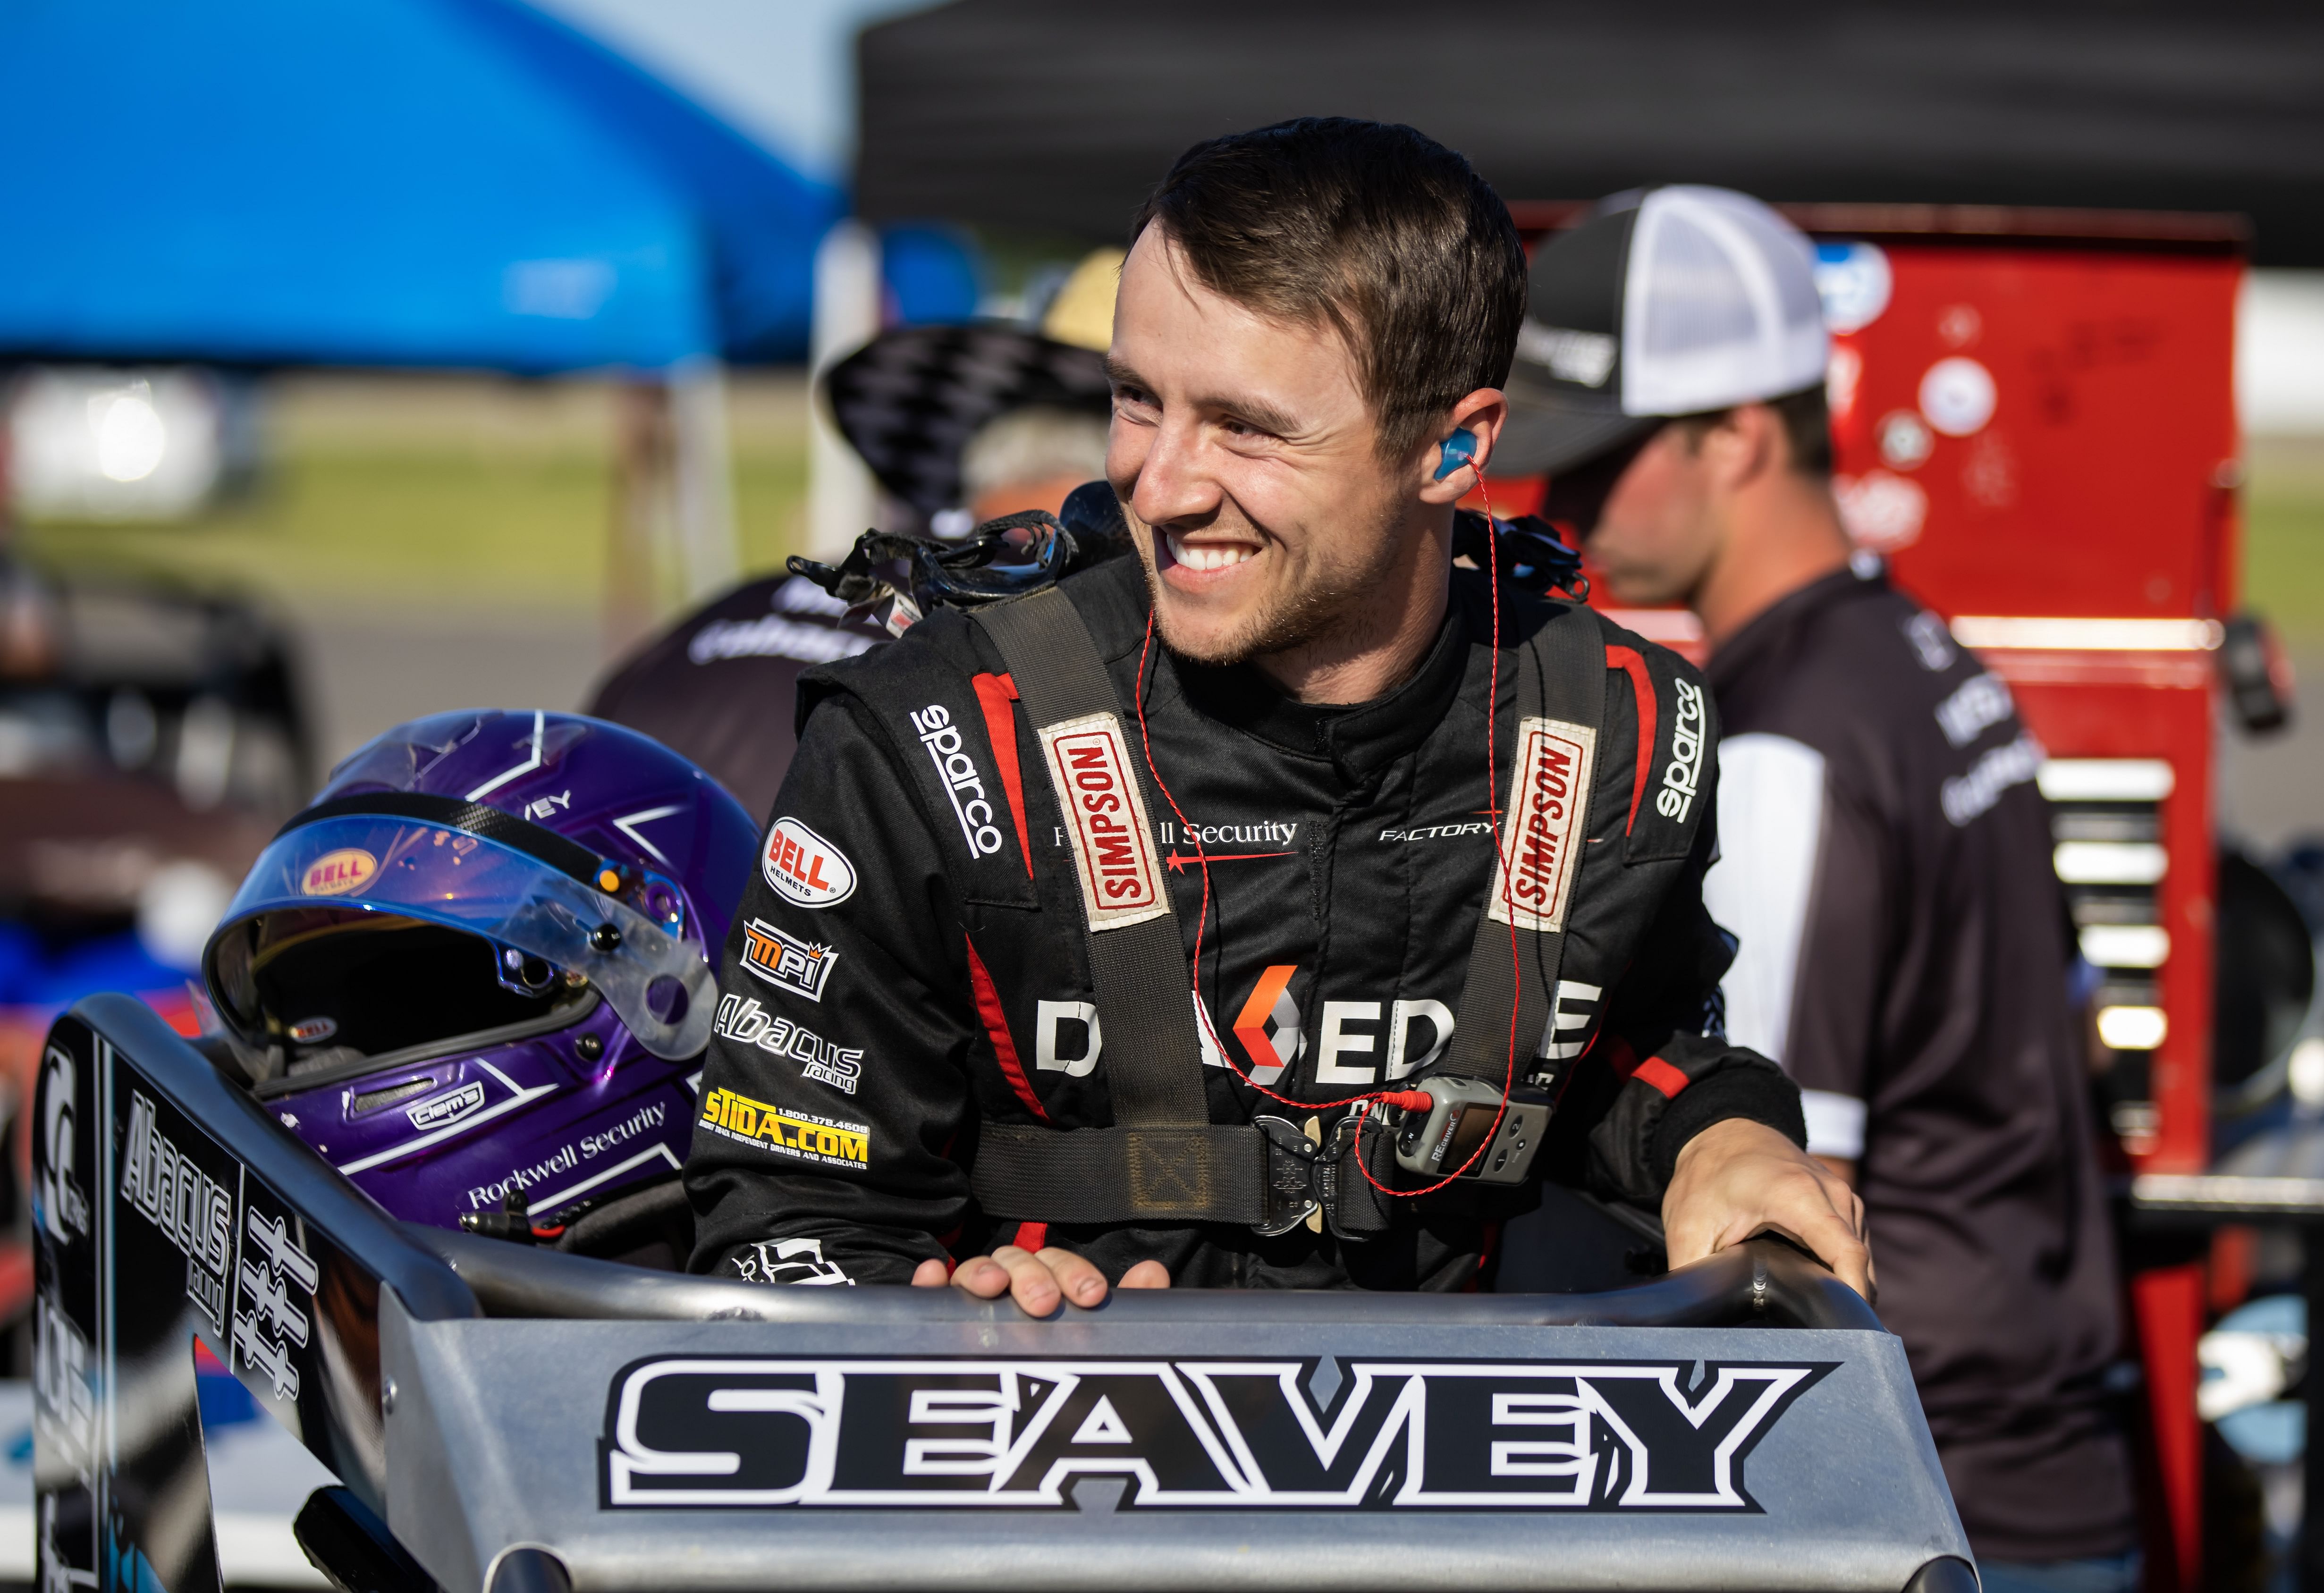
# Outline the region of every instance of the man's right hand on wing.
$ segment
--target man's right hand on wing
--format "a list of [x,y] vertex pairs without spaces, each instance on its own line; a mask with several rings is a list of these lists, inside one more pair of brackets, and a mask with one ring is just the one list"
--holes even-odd
[[[1098,1268],[1076,1253],[1049,1246],[1035,1253],[1012,1246],[1003,1246],[991,1254],[962,1260],[947,1277],[945,1262],[930,1258],[919,1264],[911,1280],[914,1286],[938,1287],[949,1282],[976,1298],[993,1299],[1007,1292],[1029,1316],[1047,1317],[1065,1301],[1084,1308],[1093,1308],[1104,1301],[1109,1288]],[[1171,1279],[1162,1264],[1149,1259],[1137,1263],[1125,1273],[1120,1284],[1122,1288],[1167,1288]]]

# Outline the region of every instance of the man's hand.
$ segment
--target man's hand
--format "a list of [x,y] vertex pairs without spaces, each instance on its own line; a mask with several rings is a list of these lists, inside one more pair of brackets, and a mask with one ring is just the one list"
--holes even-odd
[[1675,1268],[1765,1232],[1777,1233],[1810,1250],[1868,1302],[1875,1298],[1877,1282],[1865,1237],[1862,1202],[1843,1180],[1771,1127],[1738,1118],[1717,1122],[1691,1138],[1681,1151],[1662,1207],[1669,1264]]
[[[1084,1308],[1093,1308],[1105,1299],[1109,1287],[1095,1266],[1075,1253],[1050,1246],[1036,1253],[1004,1245],[989,1257],[976,1257],[961,1262],[947,1279],[944,1262],[933,1259],[920,1263],[911,1280],[914,1286],[942,1287],[947,1281],[978,1299],[992,1299],[1007,1292],[1029,1316],[1047,1317],[1065,1300]],[[1162,1264],[1150,1259],[1136,1263],[1121,1278],[1122,1288],[1168,1288],[1171,1279]]]

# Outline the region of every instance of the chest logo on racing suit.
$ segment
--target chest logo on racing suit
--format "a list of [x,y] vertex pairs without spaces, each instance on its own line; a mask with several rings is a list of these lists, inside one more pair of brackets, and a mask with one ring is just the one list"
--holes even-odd
[[911,714],[911,722],[936,769],[940,787],[945,791],[972,857],[998,853],[1002,843],[982,774],[965,749],[963,735],[945,707],[935,704]]
[[856,876],[851,861],[835,847],[798,819],[788,816],[779,818],[767,834],[762,853],[762,872],[770,886],[788,900],[807,908],[822,908],[846,899],[855,889]]
[[1141,923],[1169,911],[1154,838],[1133,778],[1125,739],[1116,715],[1098,714],[1042,728],[1039,734],[1074,853],[1090,928],[1094,932]]
[[1682,677],[1675,679],[1676,710],[1670,756],[1656,798],[1656,812],[1683,824],[1687,821],[1694,797],[1698,795],[1703,756],[1704,706],[1702,687]]
[[1590,727],[1545,718],[1526,718],[1520,723],[1517,758],[1489,913],[1492,918],[1528,931],[1562,932],[1578,853],[1594,763],[1595,731]]

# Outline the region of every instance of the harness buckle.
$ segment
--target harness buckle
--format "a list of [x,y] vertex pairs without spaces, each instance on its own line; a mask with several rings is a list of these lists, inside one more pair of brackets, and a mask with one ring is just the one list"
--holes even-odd
[[1279,1116],[1261,1115],[1252,1119],[1266,1141],[1266,1216],[1250,1226],[1253,1232],[1262,1237],[1279,1237],[1308,1220],[1323,1203],[1315,1179],[1323,1148],[1309,1138],[1300,1128]]
[[1253,1119],[1266,1139],[1268,1149],[1268,1217],[1251,1228],[1260,1237],[1277,1237],[1314,1218],[1319,1211],[1333,1234],[1342,1239],[1366,1237],[1345,1228],[1341,1221],[1342,1194],[1354,1187],[1348,1181],[1364,1176],[1360,1169],[1351,1170],[1359,1137],[1359,1119],[1351,1114],[1342,1116],[1324,1130],[1324,1139],[1320,1145],[1292,1122],[1278,1117],[1260,1116]]

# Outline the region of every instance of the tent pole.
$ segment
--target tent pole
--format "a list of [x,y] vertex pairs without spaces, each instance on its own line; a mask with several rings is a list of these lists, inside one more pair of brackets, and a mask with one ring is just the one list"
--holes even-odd
[[735,524],[726,367],[715,355],[681,360],[670,372],[669,390],[672,434],[678,566],[684,603],[690,607],[731,586],[740,577],[741,566]]
[[647,638],[660,617],[663,552],[675,543],[673,481],[678,447],[672,416],[671,387],[657,377],[636,374],[615,385],[615,451],[603,608],[604,648],[608,659],[622,658]]
[[834,562],[852,548],[858,535],[873,525],[876,513],[875,486],[870,472],[838,431],[827,410],[821,377],[829,366],[867,343],[881,328],[881,259],[877,235],[860,222],[843,219],[825,236],[816,254],[812,340],[812,377],[809,410],[809,485],[807,552]]

